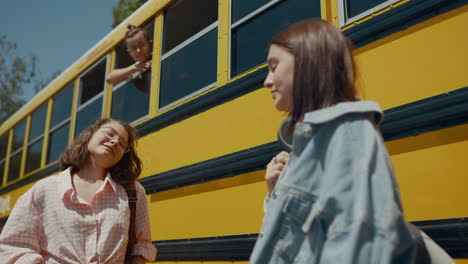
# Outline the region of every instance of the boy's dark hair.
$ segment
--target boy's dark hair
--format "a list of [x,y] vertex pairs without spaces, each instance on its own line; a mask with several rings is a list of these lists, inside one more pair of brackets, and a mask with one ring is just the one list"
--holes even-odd
[[340,30],[328,22],[321,19],[314,18],[301,21],[294,24],[283,31],[279,32],[273,39],[271,44],[275,44],[285,48],[294,55],[293,97],[292,108],[290,113],[291,119],[290,129],[293,129],[295,125],[305,113],[326,107],[334,105],[340,102],[358,100],[356,96],[356,90],[354,82],[356,73],[354,62],[352,54],[351,42],[344,36]]
[[64,152],[60,155],[59,162],[61,170],[65,170],[69,167],[72,167],[71,173],[78,171],[83,164],[89,159],[89,152],[87,147],[90,140],[96,131],[104,125],[110,122],[117,122],[124,127],[128,135],[128,151],[122,157],[119,162],[109,169],[111,175],[113,180],[122,185],[126,185],[136,180],[136,178],[140,175],[142,168],[141,162],[135,150],[137,135],[136,129],[124,121],[114,120],[108,118],[104,118],[97,121],[92,125],[88,127],[75,139],[71,145],[66,148]]
[[130,38],[137,34],[138,32],[142,32],[146,39],[149,40],[148,36],[145,30],[142,29],[133,25],[129,24],[130,25],[127,25],[128,30],[125,34],[125,39]]

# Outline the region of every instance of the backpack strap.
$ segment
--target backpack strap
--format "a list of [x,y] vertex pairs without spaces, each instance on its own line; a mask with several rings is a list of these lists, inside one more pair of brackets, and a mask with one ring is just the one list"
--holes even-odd
[[427,264],[431,263],[431,259],[429,253],[422,236],[422,231],[412,223],[408,223],[408,225],[411,235],[415,238],[417,247],[416,249],[415,264]]
[[134,182],[130,184],[125,186],[126,191],[128,198],[128,204],[130,211],[130,221],[128,233],[128,242],[127,246],[125,259],[125,263],[130,263],[132,258],[132,252],[133,246],[136,242],[135,220],[136,216],[136,209],[137,195],[135,186]]

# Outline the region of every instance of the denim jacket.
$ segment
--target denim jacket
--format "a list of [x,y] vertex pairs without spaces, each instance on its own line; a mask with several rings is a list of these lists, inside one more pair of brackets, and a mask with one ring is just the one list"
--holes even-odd
[[389,156],[377,127],[384,117],[378,103],[361,101],[359,102],[346,102],[305,114],[303,121],[297,124],[292,136],[292,149],[287,166],[283,170],[274,190],[265,201],[265,214],[261,232],[250,258],[251,263],[341,263],[369,263],[373,264],[388,263],[404,264],[413,262],[415,251],[415,242],[404,219],[398,190]]

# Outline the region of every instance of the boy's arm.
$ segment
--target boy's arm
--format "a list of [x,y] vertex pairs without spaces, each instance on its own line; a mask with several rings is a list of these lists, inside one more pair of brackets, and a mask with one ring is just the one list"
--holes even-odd
[[113,85],[117,84],[123,81],[128,80],[130,76],[136,72],[143,72],[147,70],[151,65],[152,61],[150,60],[151,61],[141,62],[136,62],[136,63],[124,68],[116,69],[110,72],[106,78],[106,82]]
[[137,67],[133,64],[125,68],[115,69],[108,74],[106,78],[106,82],[113,85],[117,84],[129,78],[129,76],[136,72],[137,72]]

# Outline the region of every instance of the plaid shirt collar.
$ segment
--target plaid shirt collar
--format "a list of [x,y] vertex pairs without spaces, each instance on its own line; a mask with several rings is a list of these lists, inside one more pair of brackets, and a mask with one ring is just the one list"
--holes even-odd
[[[70,167],[63,171],[59,174],[61,179],[59,182],[58,188],[59,192],[59,195],[63,197],[68,196],[68,198],[71,198],[76,195],[76,192],[72,182],[72,176],[71,171],[72,167]],[[102,191],[104,188],[108,188],[110,185],[110,189],[115,193],[117,193],[117,185],[118,185],[112,178],[110,172],[107,172],[106,176],[103,183],[99,189],[98,189],[97,193]]]

